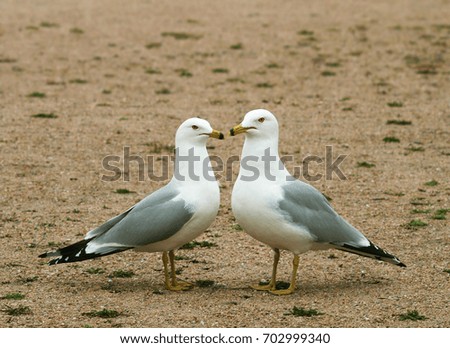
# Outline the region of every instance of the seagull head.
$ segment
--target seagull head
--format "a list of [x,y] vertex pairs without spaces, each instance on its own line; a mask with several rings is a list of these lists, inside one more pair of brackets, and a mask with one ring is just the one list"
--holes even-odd
[[176,133],[176,139],[175,139],[177,146],[184,144],[191,145],[189,146],[198,145],[205,145],[208,138],[212,138],[223,139],[224,135],[220,132],[212,128],[208,121],[197,117],[193,117],[195,118],[190,118],[183,122],[179,127]]
[[246,136],[250,138],[277,138],[278,134],[278,123],[276,117],[272,113],[267,110],[263,109],[257,109],[251,111],[246,114],[242,122],[238,125],[234,127],[230,130],[230,135],[234,136],[241,133],[245,133]]

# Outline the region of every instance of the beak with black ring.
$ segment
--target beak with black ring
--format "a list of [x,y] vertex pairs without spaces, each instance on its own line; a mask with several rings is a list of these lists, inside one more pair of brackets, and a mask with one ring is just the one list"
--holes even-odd
[[220,139],[220,140],[224,139],[224,135],[220,131],[214,130],[210,133],[205,133],[203,134],[207,135],[212,138]]
[[257,129],[254,127],[243,127],[242,124],[240,124],[236,126],[232,128],[231,128],[229,132],[230,136],[234,136],[238,134],[245,133],[250,129]]

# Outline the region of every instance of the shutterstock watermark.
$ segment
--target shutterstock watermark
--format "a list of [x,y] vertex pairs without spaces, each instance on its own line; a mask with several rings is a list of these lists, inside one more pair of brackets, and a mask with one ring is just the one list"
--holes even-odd
[[[262,175],[270,181],[275,181],[277,169],[282,169],[284,165],[288,166],[291,161],[293,165],[291,172],[293,176],[287,176],[287,180],[302,179],[313,182],[318,181],[325,177],[326,180],[331,180],[336,178],[340,180],[347,180],[346,176],[340,167],[348,155],[342,153],[334,157],[332,145],[326,145],[324,156],[308,155],[302,158],[297,158],[293,155],[284,155],[278,160],[276,154],[271,154],[269,147],[264,151],[264,155],[260,157],[251,155],[241,158],[237,154],[224,159],[220,156],[212,155],[203,160],[198,156],[194,154],[194,148],[189,149],[187,155],[180,155],[177,148],[174,155],[151,155],[143,156],[131,153],[129,145],[124,147],[122,156],[116,155],[105,156],[102,161],[102,168],[107,172],[101,176],[101,181],[120,181],[129,182],[132,176],[139,181],[149,180],[154,181],[166,181],[173,176],[177,179],[183,181],[189,179],[197,182],[201,176],[211,181],[224,179],[231,182],[237,174],[237,168],[241,165],[243,172],[241,178],[245,181],[255,181]],[[138,174],[131,175],[132,171]]]

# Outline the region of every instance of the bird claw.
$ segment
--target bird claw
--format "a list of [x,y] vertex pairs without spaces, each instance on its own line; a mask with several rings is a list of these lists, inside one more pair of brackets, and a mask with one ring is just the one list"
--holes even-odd
[[295,289],[293,288],[288,288],[288,289],[270,290],[268,291],[272,294],[280,296],[284,295],[288,295],[293,293]]
[[183,281],[178,281],[174,284],[166,284],[166,289],[172,291],[185,291],[189,290],[194,286],[191,283]]
[[255,285],[251,285],[251,288],[258,291],[270,291],[275,290],[275,288],[270,282],[269,284],[261,285],[259,284]]

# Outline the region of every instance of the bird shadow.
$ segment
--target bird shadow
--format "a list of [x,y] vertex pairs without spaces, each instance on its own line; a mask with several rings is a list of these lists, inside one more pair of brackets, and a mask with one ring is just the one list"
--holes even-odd
[[[113,278],[109,277],[95,278],[91,277],[74,282],[73,280],[65,280],[57,286],[81,292],[87,289],[93,290],[93,289],[115,293],[133,293],[140,292],[151,293],[155,295],[160,295],[172,293],[172,291],[167,290],[164,285],[163,277],[139,277],[134,276],[129,278]],[[340,294],[350,291],[362,292],[372,290],[376,287],[389,286],[390,279],[376,277],[365,278],[359,277],[348,279],[324,279],[308,281],[303,280],[298,280],[295,293],[300,293],[303,295],[313,295],[319,293]],[[213,280],[210,285],[205,286],[203,282],[197,280],[177,278],[177,279],[190,282],[194,285],[191,289],[177,293],[226,293],[245,292],[244,296],[260,293],[264,293],[267,291],[258,291],[252,288],[253,283],[243,283],[237,284],[236,280],[229,284],[216,283]],[[277,289],[287,289],[291,283],[283,281],[277,281]]]

